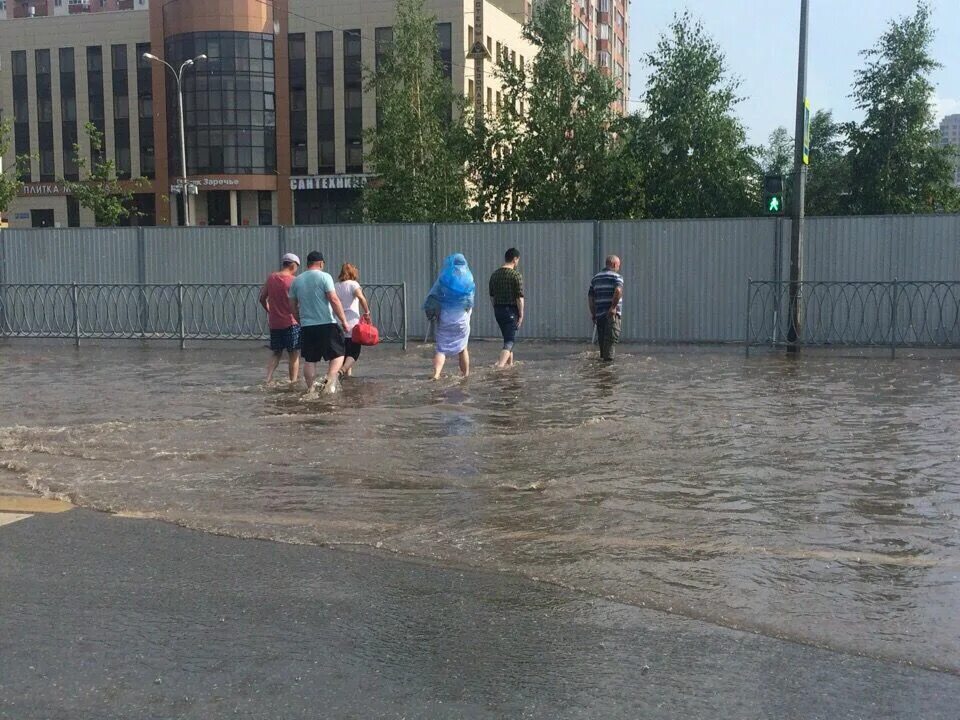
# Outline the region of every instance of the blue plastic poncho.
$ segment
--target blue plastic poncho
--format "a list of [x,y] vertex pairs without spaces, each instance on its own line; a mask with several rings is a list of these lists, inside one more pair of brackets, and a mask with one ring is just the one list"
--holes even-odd
[[475,281],[464,254],[456,253],[446,258],[442,268],[424,304],[423,308],[428,314],[437,308],[451,310],[468,310],[474,307],[475,289]]

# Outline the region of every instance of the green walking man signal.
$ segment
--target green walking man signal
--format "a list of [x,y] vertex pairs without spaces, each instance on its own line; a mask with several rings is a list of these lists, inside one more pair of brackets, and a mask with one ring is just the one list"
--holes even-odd
[[764,205],[764,212],[768,215],[782,215],[784,212],[784,184],[782,175],[769,174],[764,177],[763,191]]

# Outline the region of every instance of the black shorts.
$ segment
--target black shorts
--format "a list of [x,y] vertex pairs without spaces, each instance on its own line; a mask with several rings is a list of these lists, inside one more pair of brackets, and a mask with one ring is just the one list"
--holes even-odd
[[304,362],[318,362],[322,360],[330,361],[345,355],[345,346],[343,334],[339,324],[330,324],[305,326],[301,327],[301,352]]
[[355,361],[359,359],[361,352],[363,346],[358,343],[356,343],[348,336],[345,340],[345,356],[351,358]]

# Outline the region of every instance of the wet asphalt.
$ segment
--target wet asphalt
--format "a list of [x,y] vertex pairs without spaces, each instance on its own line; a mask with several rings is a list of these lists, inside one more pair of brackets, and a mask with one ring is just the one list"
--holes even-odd
[[956,719],[960,714],[960,677],[907,665],[841,654],[612,602],[498,573],[438,567],[383,555],[215,536],[159,523],[79,511],[35,517],[0,528],[0,718],[15,720],[290,718],[684,718]]

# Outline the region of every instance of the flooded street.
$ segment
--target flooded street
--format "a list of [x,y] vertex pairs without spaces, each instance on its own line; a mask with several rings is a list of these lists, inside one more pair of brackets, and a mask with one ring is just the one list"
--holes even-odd
[[521,344],[518,367],[500,374],[489,369],[500,345],[488,342],[472,346],[477,372],[468,380],[427,381],[430,348],[366,350],[355,378],[334,398],[304,402],[299,392],[261,387],[263,348],[238,344],[179,349],[105,344],[75,350],[65,343],[0,343],[0,484],[25,484],[93,508],[163,519],[218,533],[291,542],[357,545],[453,564],[501,570],[691,617],[830,648],[960,671],[960,356],[871,360],[818,353],[793,362],[777,355],[746,358],[737,350],[623,348],[615,366],[599,366],[584,344]]

